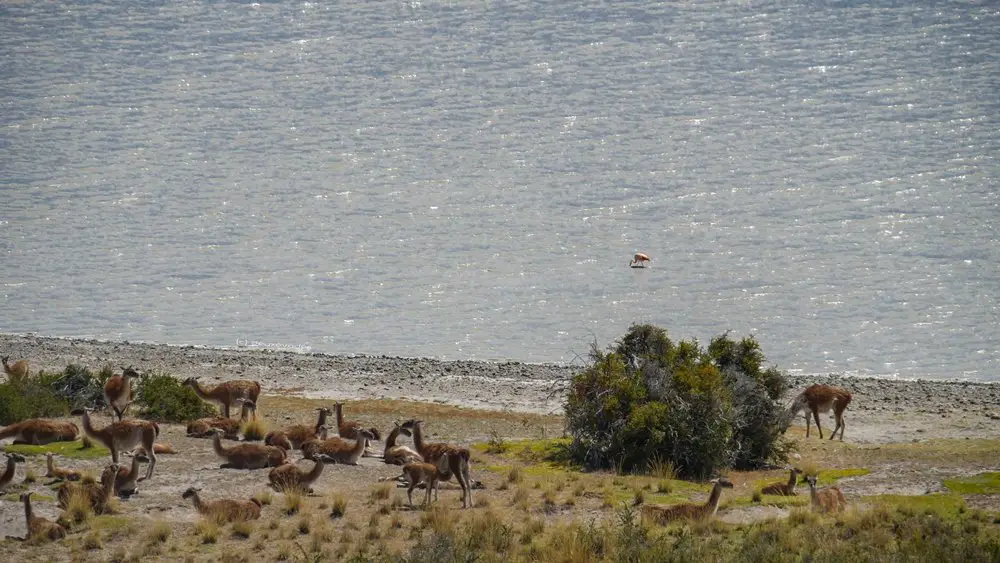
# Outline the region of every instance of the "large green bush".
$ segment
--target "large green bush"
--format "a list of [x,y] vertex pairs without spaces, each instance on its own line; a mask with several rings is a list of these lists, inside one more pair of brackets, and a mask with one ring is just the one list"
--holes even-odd
[[776,368],[762,369],[765,358],[753,336],[736,342],[724,334],[714,338],[706,351],[694,340],[672,343],[665,330],[649,324],[632,326],[626,335],[607,353],[594,347],[591,354],[593,364],[573,378],[566,402],[567,426],[574,439],[569,450],[574,460],[592,468],[615,468],[621,471],[637,471],[659,464],[671,464],[681,476],[703,478],[727,467],[752,468],[784,459],[785,447],[781,437],[783,410],[778,402],[788,385],[784,377]]
[[152,374],[142,377],[136,391],[135,402],[140,408],[140,416],[145,419],[163,422],[180,422],[215,415],[216,411],[196,395],[191,388],[183,385],[181,381],[167,374]]
[[61,372],[39,372],[37,377],[38,383],[46,388],[56,397],[69,404],[71,408],[76,409],[87,407],[98,409],[106,406],[103,395],[103,387],[108,378],[114,374],[110,365],[106,365],[98,372],[92,372],[88,368],[75,364],[70,364]]
[[25,380],[0,384],[0,425],[7,425],[31,418],[41,418],[65,416],[69,411],[69,405],[65,401],[53,394],[49,388],[39,382],[38,378],[30,378]]

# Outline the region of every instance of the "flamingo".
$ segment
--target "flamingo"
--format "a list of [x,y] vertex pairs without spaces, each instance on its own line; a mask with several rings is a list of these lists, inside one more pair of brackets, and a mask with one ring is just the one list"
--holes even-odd
[[638,252],[634,254],[633,260],[629,262],[630,267],[645,267],[645,263],[650,262],[650,258],[644,253]]

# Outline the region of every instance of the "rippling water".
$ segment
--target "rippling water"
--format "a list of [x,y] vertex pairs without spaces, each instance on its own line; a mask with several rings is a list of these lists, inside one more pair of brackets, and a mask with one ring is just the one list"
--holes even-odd
[[[0,4],[0,251],[0,331],[213,345],[264,344],[327,352],[571,362],[595,340],[606,345],[635,321],[655,322],[680,338],[755,334],[770,360],[791,371],[1000,379],[1000,163],[1000,7],[990,2],[678,2],[550,3],[516,2],[223,2],[115,3],[7,2]],[[636,271],[626,266],[634,250],[650,254],[653,267]]]

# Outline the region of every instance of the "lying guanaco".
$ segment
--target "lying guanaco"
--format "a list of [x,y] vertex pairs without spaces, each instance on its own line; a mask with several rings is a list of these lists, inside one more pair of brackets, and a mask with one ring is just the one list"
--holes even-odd
[[408,463],[425,461],[419,453],[404,445],[397,445],[396,440],[401,433],[407,436],[411,436],[411,432],[407,429],[402,428],[398,421],[394,423],[394,427],[386,438],[385,449],[383,456],[384,463],[403,466]]
[[117,463],[112,463],[102,472],[100,484],[83,481],[79,483],[69,482],[63,482],[57,490],[58,506],[64,509],[68,507],[70,498],[75,494],[82,494],[88,501],[95,514],[103,514],[109,511],[109,501],[114,493],[115,480],[120,467]]
[[320,477],[324,469],[324,463],[321,459],[316,459],[312,469],[308,472],[300,470],[294,463],[287,463],[271,469],[268,476],[271,486],[280,492],[289,489],[298,489],[310,493],[314,492],[310,486]]
[[797,481],[797,476],[803,472],[797,468],[792,468],[790,471],[790,479],[786,482],[779,482],[768,485],[761,489],[761,494],[785,496],[796,496],[795,489]]
[[809,485],[810,493],[811,505],[814,511],[821,512],[833,512],[842,511],[846,506],[846,500],[843,494],[838,487],[833,486],[818,490],[816,488],[816,476],[810,475],[805,478]]
[[723,488],[732,488],[733,484],[725,478],[713,480],[713,487],[706,504],[682,504],[665,507],[660,505],[643,505],[641,509],[643,515],[660,524],[682,519],[701,520],[713,517],[717,511]]
[[14,382],[22,381],[28,377],[29,367],[27,360],[22,359],[17,361],[12,364],[9,363],[9,356],[2,356],[0,359],[1,360],[9,381]]
[[155,422],[133,419],[125,419],[111,424],[100,429],[93,427],[90,418],[90,408],[84,408],[82,414],[82,425],[87,436],[99,443],[110,450],[113,463],[119,464],[119,453],[130,450],[141,443],[146,451],[149,458],[149,465],[146,472],[145,479],[151,478],[157,461],[156,455],[153,445],[159,433],[159,427]]
[[7,461],[5,470],[1,476],[0,474],[0,490],[3,490],[13,479],[15,475],[17,463],[25,463],[25,458],[19,454],[15,453],[7,453]]
[[77,481],[81,479],[83,475],[81,471],[70,469],[59,468],[55,466],[54,458],[54,454],[50,452],[46,454],[47,472],[45,476],[55,480],[52,482],[61,481]]
[[242,521],[255,520],[260,518],[262,505],[257,499],[250,499],[246,501],[230,499],[222,499],[206,502],[202,501],[199,495],[200,489],[191,487],[182,494],[182,498],[187,499],[191,498],[196,509],[199,513],[220,523]]
[[14,437],[13,444],[45,445],[54,442],[75,440],[79,432],[79,428],[74,423],[44,418],[36,418],[22,421],[5,427],[0,433],[0,440]]
[[188,423],[187,428],[187,435],[190,437],[203,438],[211,438],[214,434],[214,429],[218,428],[224,430],[224,437],[228,439],[234,440],[238,439],[241,426],[250,420],[251,416],[256,416],[256,404],[252,401],[248,400],[242,402],[241,411],[241,416],[239,420],[235,420],[227,417],[209,417],[195,420]]
[[137,482],[142,479],[138,478],[139,466],[142,461],[138,456],[133,456],[130,468],[120,467],[115,477],[115,481],[113,490],[114,494],[121,498],[126,498],[130,497],[138,492]]
[[[173,448],[171,444],[162,444],[157,442],[153,444],[153,449],[155,454],[177,454],[177,451]],[[132,456],[137,457],[144,462],[148,462],[149,458],[144,447],[142,446],[137,446],[132,452]]]
[[302,449],[304,456],[308,459],[315,460],[319,459],[329,463],[352,465],[358,465],[358,460],[362,457],[368,440],[374,439],[374,435],[368,430],[360,429],[357,434],[358,438],[352,442],[336,437],[321,441],[317,440],[312,440],[305,443]]
[[215,428],[213,438],[213,447],[216,454],[227,461],[220,466],[224,468],[247,469],[256,469],[279,466],[286,462],[286,451],[278,447],[256,444],[240,444],[230,448],[223,447],[220,439],[225,431]]
[[332,411],[326,407],[320,407],[316,409],[318,412],[318,419],[316,424],[312,426],[302,424],[290,426],[282,430],[270,432],[266,435],[264,441],[266,445],[277,446],[287,450],[297,449],[301,449],[302,444],[308,440],[318,437],[322,428],[326,426],[328,416]]
[[453,474],[462,490],[462,503],[464,509],[473,505],[471,492],[472,488],[469,465],[470,453],[467,448],[441,443],[428,443],[424,441],[421,420],[412,419],[405,422],[402,427],[412,431],[413,442],[417,452],[428,462],[437,466],[439,474],[439,480],[447,482]]
[[223,382],[211,388],[205,388],[194,377],[184,380],[184,385],[190,386],[199,397],[206,401],[216,403],[222,406],[224,418],[230,418],[230,406],[248,400],[256,403],[262,387],[258,382],[247,380],[234,380]]
[[[343,403],[337,402],[334,406],[338,430],[340,437],[353,440],[357,440],[359,435],[360,430],[364,429],[363,424],[359,421],[345,421],[343,413]],[[366,440],[381,440],[380,433],[376,427],[366,429],[372,434],[372,438],[367,438]],[[369,448],[369,443],[366,441],[365,448]]]
[[124,413],[132,401],[132,389],[131,380],[140,376],[132,367],[123,368],[123,375],[115,375],[109,378],[105,383],[103,391],[103,395],[106,403],[120,421],[123,419]]
[[27,528],[26,540],[44,541],[42,540],[53,541],[65,538],[67,534],[66,530],[60,525],[43,518],[34,515],[30,502],[30,498],[33,493],[29,491],[21,494],[20,497],[24,504],[25,513]]
[[834,430],[830,437],[832,441],[840,430],[840,440],[843,441],[843,435],[845,427],[844,418],[844,412],[850,403],[852,398],[851,393],[841,388],[820,384],[814,384],[803,391],[793,402],[787,414],[789,420],[802,411],[808,409],[805,415],[807,427],[806,437],[809,438],[810,426],[810,413],[815,420],[821,440],[823,436],[820,420],[819,413],[833,411],[836,423]]

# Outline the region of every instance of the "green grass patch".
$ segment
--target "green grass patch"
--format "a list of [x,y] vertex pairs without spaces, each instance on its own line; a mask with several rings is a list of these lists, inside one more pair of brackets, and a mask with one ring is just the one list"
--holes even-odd
[[896,510],[905,509],[918,513],[930,514],[932,513],[941,516],[954,515],[965,509],[965,500],[957,494],[929,494],[927,495],[880,495],[863,497],[864,501],[876,506],[885,506]]
[[956,479],[947,479],[942,482],[944,486],[954,493],[967,495],[978,494],[996,494],[1000,493],[1000,472],[987,472],[969,477]]
[[[57,499],[53,496],[43,495],[35,493],[31,497],[32,502],[53,502]],[[0,495],[0,500],[15,502],[21,502],[20,497],[20,493],[11,493],[1,496]]]
[[571,442],[571,438],[554,438],[550,439],[506,440],[503,453],[496,453],[490,442],[477,443],[472,445],[473,450],[482,453],[491,452],[499,457],[533,463],[542,462],[547,462],[560,465],[564,467],[569,467],[568,457],[566,453],[568,447]]
[[110,454],[109,450],[105,448],[97,446],[86,448],[82,447],[82,440],[68,442],[55,442],[45,445],[38,446],[34,445],[9,445],[4,448],[5,453],[16,453],[27,456],[44,456],[50,453],[68,458],[83,459],[96,459],[109,456]]

